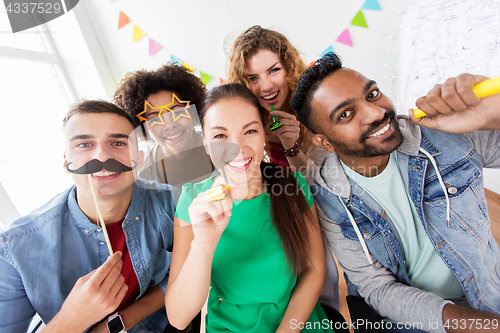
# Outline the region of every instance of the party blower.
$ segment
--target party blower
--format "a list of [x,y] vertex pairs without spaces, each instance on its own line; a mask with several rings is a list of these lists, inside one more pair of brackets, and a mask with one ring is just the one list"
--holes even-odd
[[[477,84],[473,87],[473,91],[478,98],[482,98],[486,97],[500,93],[500,75],[499,77],[492,79],[487,80]],[[417,108],[413,110],[415,118],[421,118],[427,115],[420,109]]]
[[[270,130],[273,131],[281,127],[282,125],[276,116],[272,116],[272,123],[268,126],[272,129]],[[272,104],[271,109],[272,112],[273,110],[274,112],[275,108]]]

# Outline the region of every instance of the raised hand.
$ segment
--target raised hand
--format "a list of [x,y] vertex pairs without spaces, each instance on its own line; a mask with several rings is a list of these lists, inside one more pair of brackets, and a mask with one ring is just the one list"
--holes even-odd
[[447,132],[460,134],[467,133],[477,130],[489,130],[500,129],[500,94],[487,97],[480,99],[472,91],[473,86],[487,79],[485,76],[466,74],[463,74],[447,80],[442,85],[438,84],[425,96],[418,99],[416,105],[429,116],[418,119],[414,117],[412,109],[409,113],[411,122],[415,124],[429,128]]
[[[189,208],[189,214],[194,235],[194,240],[199,243],[210,243],[217,242],[225,229],[230,219],[233,201],[232,195],[230,194],[224,199],[219,201],[209,202],[207,196],[207,192],[202,192],[194,199]],[[212,188],[216,187],[224,183],[223,177],[219,177],[214,183]],[[233,182],[229,182],[232,189],[237,185]]]
[[298,139],[300,134],[300,123],[293,114],[282,111],[275,110],[269,113],[273,116],[277,116],[282,126],[271,133],[278,136],[281,141],[283,147],[287,150],[293,148],[294,144]]

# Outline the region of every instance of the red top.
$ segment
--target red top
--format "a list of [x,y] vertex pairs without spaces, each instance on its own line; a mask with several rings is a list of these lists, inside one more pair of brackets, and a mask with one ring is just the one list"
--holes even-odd
[[270,157],[270,162],[273,164],[281,166],[286,169],[290,168],[290,166],[286,157],[282,151],[281,148],[282,147],[281,143],[277,144],[279,143],[268,142]]
[[140,293],[140,287],[135,272],[134,272],[130,256],[126,243],[126,238],[122,226],[123,219],[122,221],[107,225],[106,226],[111,245],[114,252],[121,251],[122,255],[123,264],[121,272],[125,279],[125,282],[129,288],[124,298],[116,311],[119,311],[125,308],[129,305],[133,303]]

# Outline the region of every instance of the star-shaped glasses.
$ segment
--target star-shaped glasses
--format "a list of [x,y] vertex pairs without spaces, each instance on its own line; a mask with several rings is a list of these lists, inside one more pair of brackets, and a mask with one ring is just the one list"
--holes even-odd
[[[172,103],[157,107],[153,107],[146,99],[144,105],[144,110],[135,116],[141,121],[145,121],[147,130],[149,130],[153,125],[157,124],[161,125],[165,125],[164,118],[163,120],[162,114],[165,109],[170,112],[171,112],[173,121],[175,122],[181,117],[191,118],[189,112],[190,105],[190,101],[182,101],[174,94],[172,94]],[[187,104],[181,108],[179,107],[173,108],[173,106],[177,106]],[[155,114],[154,118],[149,117],[151,114]],[[147,115],[148,118],[146,118],[142,115]]]

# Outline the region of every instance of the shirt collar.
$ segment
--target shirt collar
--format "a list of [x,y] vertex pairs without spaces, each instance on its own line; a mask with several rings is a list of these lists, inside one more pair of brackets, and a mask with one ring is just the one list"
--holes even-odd
[[[90,221],[86,215],[82,211],[79,206],[77,202],[76,195],[76,186],[73,186],[68,196],[68,206],[70,214],[75,224],[82,232],[85,236],[89,236],[101,228]],[[123,223],[124,224],[131,221],[141,222],[143,212],[142,207],[142,200],[140,200],[140,188],[134,183],[131,202]]]

